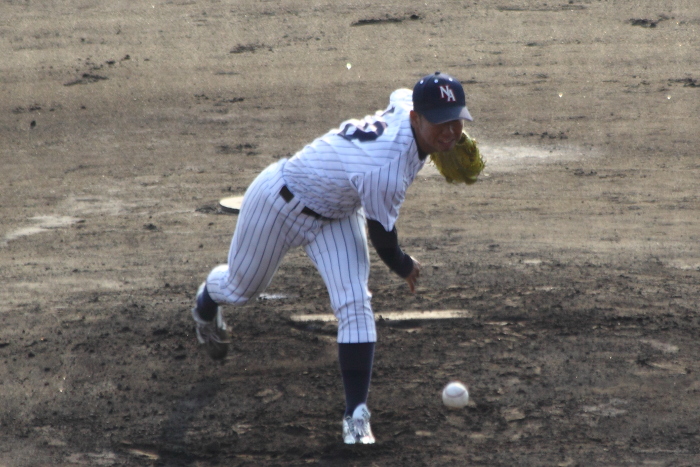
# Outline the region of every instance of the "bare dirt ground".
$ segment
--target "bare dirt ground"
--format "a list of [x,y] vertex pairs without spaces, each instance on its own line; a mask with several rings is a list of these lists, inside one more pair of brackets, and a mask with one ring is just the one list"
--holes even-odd
[[[1,0],[0,5],[0,217],[0,466],[203,466],[322,465],[332,466],[700,466],[699,221],[700,7],[695,0],[661,2],[580,0],[560,1],[410,2],[254,1]],[[398,226],[404,249],[424,263],[426,272],[416,296],[373,255],[371,283],[377,316],[391,311],[464,310],[465,319],[399,322],[382,319],[370,400],[377,445],[345,448],[339,436],[343,400],[332,324],[293,325],[292,314],[331,312],[323,283],[302,251],[293,252],[284,262],[265,298],[239,310],[225,310],[236,343],[224,364],[215,364],[197,347],[189,312],[196,288],[211,268],[224,260],[237,217],[216,212],[219,198],[241,192],[261,169],[348,118],[360,117],[386,106],[390,92],[438,69],[462,79],[475,120],[468,128],[488,160],[486,173],[475,186],[449,185],[427,167],[410,189]],[[470,385],[470,406],[456,412],[442,407],[439,391],[452,378]]]

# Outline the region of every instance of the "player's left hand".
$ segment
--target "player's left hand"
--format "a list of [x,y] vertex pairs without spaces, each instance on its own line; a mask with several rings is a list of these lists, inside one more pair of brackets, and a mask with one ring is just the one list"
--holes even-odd
[[461,136],[454,148],[447,151],[430,153],[430,158],[432,162],[438,170],[445,178],[447,182],[454,183],[463,182],[467,184],[472,184],[476,182],[479,175],[484,169],[486,162],[482,157],[476,140],[463,131]]
[[421,269],[421,265],[415,258],[411,257],[413,261],[413,268],[410,274],[405,279],[409,286],[411,293],[415,293],[417,284]]

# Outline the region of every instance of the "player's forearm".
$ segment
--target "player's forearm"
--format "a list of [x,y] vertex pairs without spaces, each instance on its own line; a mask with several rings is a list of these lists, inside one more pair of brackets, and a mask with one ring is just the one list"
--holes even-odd
[[413,261],[411,257],[404,253],[397,245],[396,249],[376,249],[379,256],[390,269],[401,277],[406,278],[410,275],[413,269]]
[[388,233],[379,222],[368,219],[368,229],[370,239],[378,255],[387,266],[400,277],[405,278],[411,274],[414,266],[413,259],[408,255],[403,252],[398,243],[398,236],[395,228]]

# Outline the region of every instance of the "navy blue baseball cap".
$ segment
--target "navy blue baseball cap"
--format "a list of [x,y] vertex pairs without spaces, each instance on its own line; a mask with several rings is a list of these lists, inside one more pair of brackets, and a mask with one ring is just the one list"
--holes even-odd
[[414,110],[425,117],[429,121],[434,124],[438,124],[453,120],[464,119],[469,121],[473,120],[466,106],[465,93],[461,83],[450,75],[438,71],[433,74],[425,76],[415,84],[413,91],[413,102]]

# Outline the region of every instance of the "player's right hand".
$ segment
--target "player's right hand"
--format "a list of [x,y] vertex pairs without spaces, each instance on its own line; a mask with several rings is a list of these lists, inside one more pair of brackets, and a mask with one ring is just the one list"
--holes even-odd
[[420,274],[421,269],[421,265],[415,258],[411,257],[413,261],[413,268],[410,274],[405,279],[409,286],[411,293],[415,293],[417,284]]

